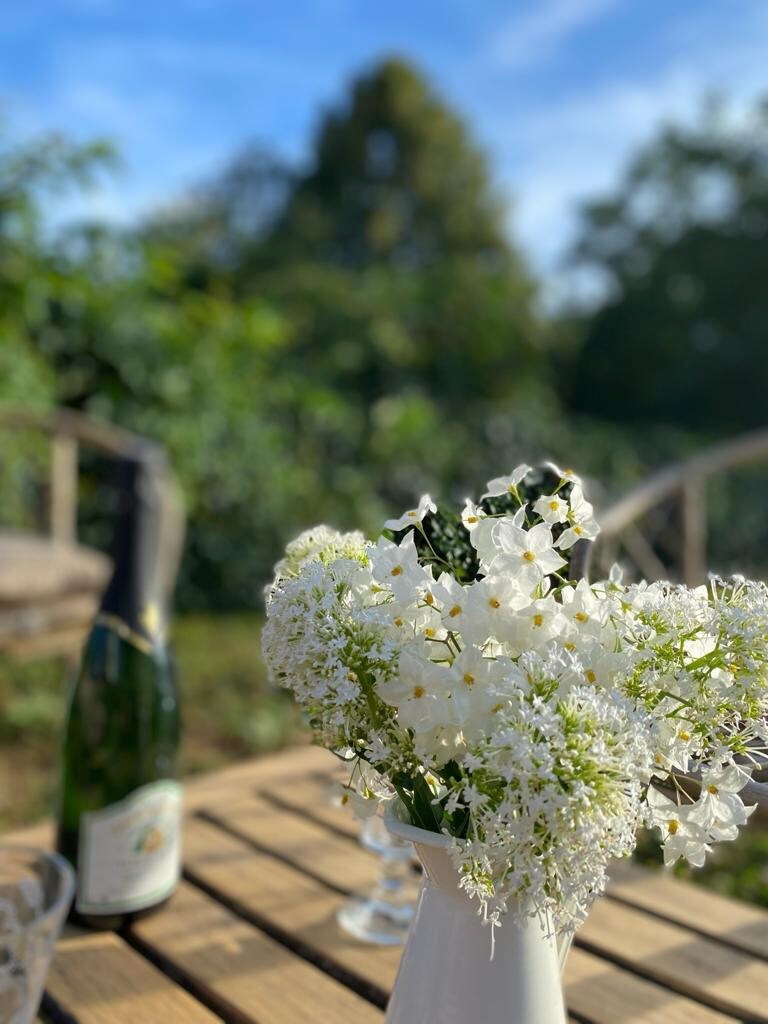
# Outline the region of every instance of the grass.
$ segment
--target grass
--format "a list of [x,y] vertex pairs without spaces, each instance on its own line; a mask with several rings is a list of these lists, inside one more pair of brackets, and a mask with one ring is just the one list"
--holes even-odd
[[[209,771],[245,757],[274,750],[302,736],[302,727],[288,694],[269,685],[259,654],[259,617],[251,615],[181,616],[176,623],[174,639],[184,711],[184,738],[181,756],[182,774]],[[22,665],[0,660],[0,831],[31,823],[51,813],[58,769],[58,740],[69,681],[62,663],[53,661]],[[720,844],[711,854],[704,869],[694,871],[680,863],[675,873],[726,894],[768,907],[768,829],[754,824],[744,829],[738,841]],[[646,836],[638,846],[638,859],[648,864],[661,861],[657,844]]]
[[[181,753],[181,774],[210,771],[238,759],[275,750],[301,735],[299,718],[287,692],[269,686],[259,654],[260,619],[254,615],[206,616],[180,616],[174,631],[174,643],[183,708],[184,736]],[[29,824],[51,813],[57,783],[59,739],[71,675],[61,661],[53,660],[22,664],[0,659],[0,831]]]

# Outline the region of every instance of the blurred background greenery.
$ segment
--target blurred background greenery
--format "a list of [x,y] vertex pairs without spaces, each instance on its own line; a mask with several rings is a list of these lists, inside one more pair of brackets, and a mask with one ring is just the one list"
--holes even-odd
[[[579,468],[604,504],[667,462],[766,422],[768,291],[768,108],[758,106],[748,122],[732,122],[716,103],[704,106],[697,124],[663,130],[634,158],[612,192],[586,204],[569,261],[591,281],[589,302],[549,309],[525,255],[511,242],[490,167],[468,128],[410,62],[389,58],[366,70],[320,124],[307,165],[292,167],[261,147],[245,148],[222,174],[130,229],[101,221],[55,226],[45,214],[50,197],[79,190],[117,159],[109,141],[83,145],[57,136],[22,141],[5,132],[0,142],[0,405],[44,409],[65,406],[159,439],[166,445],[185,492],[190,528],[178,589],[177,641],[187,717],[186,769],[203,769],[286,742],[300,728],[286,698],[269,690],[258,662],[259,595],[279,551],[294,532],[319,520],[372,530],[423,491],[456,500],[517,462],[552,457]],[[51,743],[62,712],[60,665],[0,666],[3,777],[25,780],[6,795],[0,826],[43,814],[50,796]],[[762,572],[768,529],[768,477],[754,469],[737,483],[719,486],[710,504],[713,564]],[[708,870],[714,882],[768,904],[765,834],[757,833]],[[22,485],[30,451],[10,436],[3,439],[0,522],[29,527]],[[93,497],[81,495],[81,535],[97,545],[103,541]]]

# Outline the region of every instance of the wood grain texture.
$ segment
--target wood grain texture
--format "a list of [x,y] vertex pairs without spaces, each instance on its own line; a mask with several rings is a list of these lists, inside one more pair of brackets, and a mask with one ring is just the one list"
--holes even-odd
[[297,784],[284,783],[280,780],[257,786],[256,794],[268,799],[276,805],[292,811],[312,821],[322,824],[336,832],[356,840],[359,835],[361,823],[354,815],[349,807],[342,807],[336,798],[341,792],[339,783],[343,778],[338,771],[335,778],[324,774],[309,775]]
[[270,854],[258,850],[205,821],[193,820],[188,823],[185,839],[185,868],[191,881],[202,884],[209,893],[271,933],[284,943],[294,943],[303,955],[383,1003],[394,980],[400,953],[399,949],[368,947],[343,933],[335,921],[335,914],[341,899],[338,892]]
[[610,895],[682,926],[727,943],[768,960],[768,912],[745,903],[724,897],[695,885],[678,879],[664,870],[652,871],[626,864],[612,871],[612,880],[608,891]]
[[315,822],[274,805],[262,798],[254,797],[214,812],[203,812],[210,820],[222,825],[307,874],[344,893],[367,889],[375,883],[377,871],[377,861],[359,846],[356,836],[342,836]]
[[209,1004],[240,1020],[262,1024],[306,1024],[311,1007],[311,1020],[320,1024],[335,1024],[342,1020],[370,1024],[383,1020],[383,1013],[337,981],[292,953],[217,902],[186,883],[175,893],[169,913],[154,915],[135,924],[130,932],[155,955],[160,955],[203,991]]
[[[334,1024],[339,1020],[378,1022],[397,969],[400,950],[363,945],[344,934],[334,916],[346,892],[370,888],[377,874],[377,861],[358,844],[359,825],[348,811],[330,802],[330,783],[347,778],[345,766],[323,749],[307,746],[235,765],[215,775],[187,781],[184,855],[187,879],[165,911],[137,923],[127,936],[133,947],[114,935],[85,935],[70,929],[59,945],[48,987],[54,999],[82,1024],[199,1024],[223,1018],[233,1024]],[[741,1021],[768,1023],[768,914],[663,875],[624,865],[615,871],[609,896],[597,902],[568,960],[565,978],[566,997],[574,1024],[732,1024]],[[53,840],[49,823],[3,838],[45,846]]]
[[[340,900],[336,892],[276,857],[252,849],[248,844],[202,820],[189,825],[188,862],[192,874],[221,898],[268,926],[294,937],[301,945],[303,954],[349,974],[349,983],[380,993],[388,992],[394,980],[400,951],[363,946],[342,934],[333,917]],[[576,949],[571,953],[566,974],[566,996],[569,1009],[577,1018],[596,1024],[621,1024],[632,1021],[644,1024],[732,1024],[742,1018],[706,1008],[691,998],[639,977],[584,950]],[[361,849],[347,850],[346,840],[335,840],[342,846],[337,855],[339,882],[353,859],[371,860]]]
[[567,1003],[570,1011],[595,1024],[736,1024],[739,1018],[710,1009],[692,1000],[637,976],[579,948],[572,948],[566,963],[564,985]]
[[74,1016],[79,1024],[202,1024],[213,1024],[218,1018],[115,935],[111,933],[69,935],[58,944],[46,987],[60,1007]]
[[768,1024],[768,969],[763,961],[687,930],[611,900],[596,900],[588,919],[577,935],[577,943],[588,950],[683,994],[691,996],[723,1012],[764,1024]]

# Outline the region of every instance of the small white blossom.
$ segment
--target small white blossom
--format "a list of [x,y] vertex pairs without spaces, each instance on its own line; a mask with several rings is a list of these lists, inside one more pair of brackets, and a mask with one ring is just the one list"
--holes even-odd
[[573,487],[569,502],[568,521],[571,525],[561,534],[557,541],[557,546],[564,550],[570,547],[578,540],[592,540],[599,534],[599,527],[593,515],[593,507],[584,497],[582,487],[578,484]]
[[468,497],[465,501],[465,505],[461,515],[463,525],[470,533],[476,529],[480,524],[482,519],[486,518],[486,513],[474,503]]
[[526,464],[521,464],[515,468],[510,475],[498,477],[487,482],[487,490],[482,496],[483,499],[489,497],[495,497],[510,493],[516,493],[518,484],[522,482],[526,475],[530,472],[532,467]]
[[542,523],[525,530],[503,520],[498,523],[494,536],[499,552],[490,565],[494,572],[509,572],[518,580],[522,588],[530,591],[547,575],[567,564],[554,548],[552,534],[550,528]]
[[437,511],[437,507],[428,494],[424,494],[420,499],[417,507],[406,511],[398,518],[386,520],[384,527],[394,532],[397,532],[411,526],[419,526],[428,513],[433,513]]
[[556,494],[541,496],[533,505],[533,510],[550,526],[566,521],[568,515],[569,507],[568,503]]

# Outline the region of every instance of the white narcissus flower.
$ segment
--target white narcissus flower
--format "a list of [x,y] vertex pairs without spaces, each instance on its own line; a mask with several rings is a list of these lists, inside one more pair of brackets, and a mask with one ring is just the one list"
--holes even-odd
[[482,519],[486,518],[486,513],[480,508],[470,499],[466,497],[464,508],[461,515],[463,525],[470,533],[477,528]]
[[433,589],[434,596],[440,607],[442,622],[446,629],[462,631],[465,611],[469,599],[470,589],[462,585],[450,573],[442,573]]
[[476,551],[483,573],[487,575],[495,558],[500,552],[497,537],[499,527],[502,523],[507,524],[520,528],[524,526],[527,506],[523,505],[517,510],[513,516],[495,517],[488,517],[481,520],[470,534],[470,540]]
[[356,817],[362,820],[369,818],[375,815],[379,806],[379,799],[372,793],[369,795],[360,792],[354,788],[349,786],[342,786],[339,802],[344,807],[349,807]]
[[561,469],[558,465],[550,461],[545,463],[545,467],[549,469],[553,473],[559,477],[561,481],[568,481],[575,484],[581,484],[581,478],[571,468]]
[[567,518],[569,507],[568,503],[556,494],[542,496],[533,504],[533,511],[537,513],[549,526],[564,522]]
[[515,493],[518,485],[531,470],[532,467],[526,464],[521,464],[515,468],[510,475],[495,478],[487,482],[487,491],[482,495],[482,499],[489,497],[495,497],[510,493]]
[[418,526],[423,520],[428,513],[436,513],[437,507],[428,493],[420,498],[417,508],[408,510],[398,518],[387,520],[384,525],[387,529],[397,532],[411,526]]
[[506,575],[490,575],[466,589],[466,605],[464,609],[461,634],[462,639],[481,647],[490,636],[502,640],[514,612],[530,603],[530,597],[522,591],[516,580]]
[[664,845],[663,851],[665,866],[672,866],[681,856],[694,866],[701,867],[710,849],[708,832],[703,822],[700,808],[693,804],[679,805],[651,785],[646,798],[651,812],[651,824],[660,830]]
[[562,634],[564,625],[561,606],[551,595],[534,601],[523,609],[516,612],[503,639],[513,648],[516,654],[531,650],[540,650],[547,646],[554,637]]
[[370,552],[371,571],[374,580],[382,586],[390,588],[397,599],[409,603],[416,600],[418,588],[423,587],[432,575],[419,562],[413,534],[411,531],[399,545],[383,537],[379,538],[376,545]]
[[569,501],[568,521],[572,524],[561,534],[556,543],[557,547],[564,550],[570,547],[577,541],[582,539],[594,540],[599,532],[599,527],[593,515],[593,505],[585,500],[580,483],[573,487]]
[[477,647],[471,646],[464,649],[454,660],[451,666],[442,668],[446,686],[450,693],[456,719],[458,724],[465,728],[471,725],[479,717],[484,718],[499,699],[495,687],[501,680],[505,671],[505,663],[486,657]]
[[410,652],[403,652],[400,658],[398,675],[379,685],[378,692],[382,699],[396,707],[398,721],[402,727],[413,730],[416,734],[425,733],[448,726],[451,720],[450,696],[447,688],[427,657],[420,657]]
[[564,615],[578,633],[586,633],[592,635],[600,635],[609,611],[608,601],[598,598],[587,581],[583,579],[574,587],[565,588],[561,593],[562,610]]
[[735,838],[739,827],[745,825],[749,817],[755,811],[755,806],[745,806],[739,794],[750,779],[750,773],[734,763],[723,769],[706,769],[702,770],[701,791],[698,803],[702,811],[703,819],[708,827],[733,832],[726,838]]
[[522,588],[530,591],[546,576],[565,565],[565,561],[554,548],[551,530],[546,524],[541,523],[527,530],[513,525],[505,520],[500,520],[493,535],[500,552],[492,562],[491,567],[494,572],[511,573],[519,582]]

